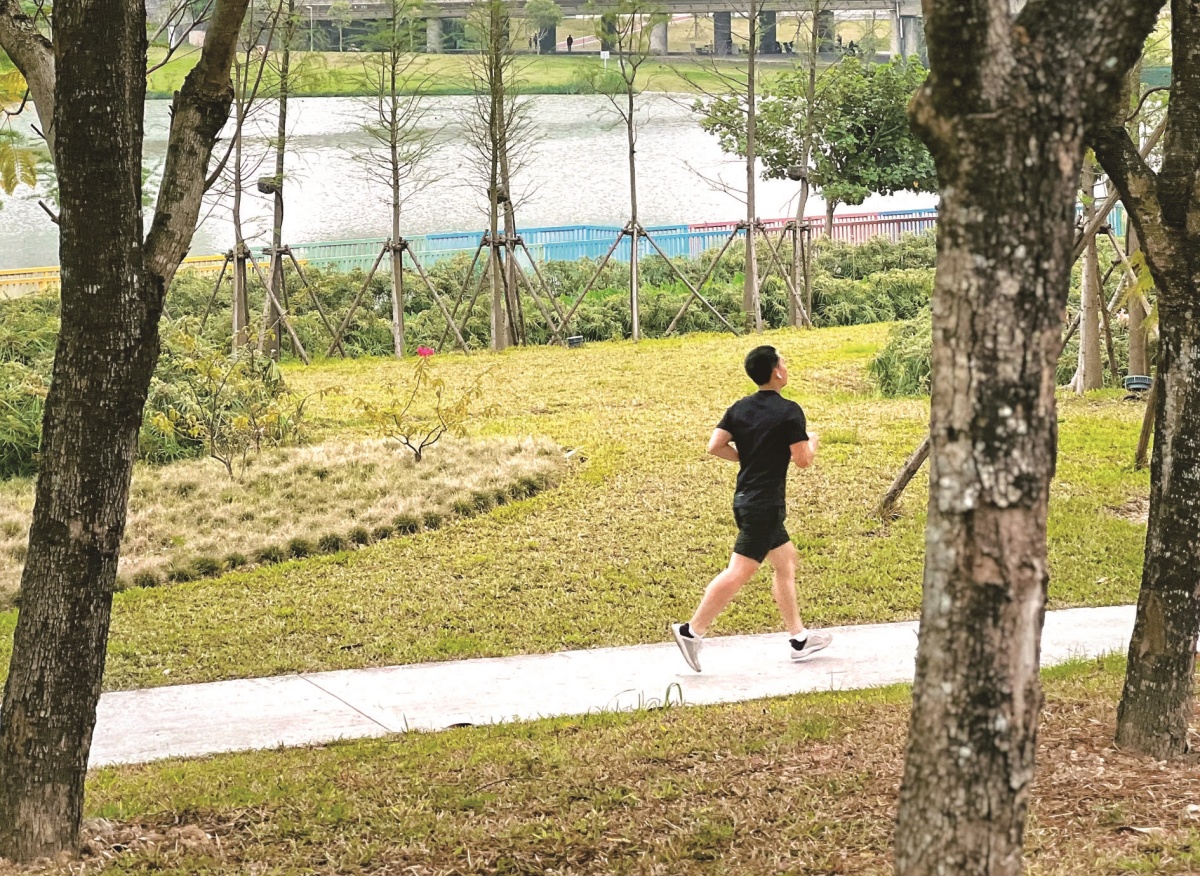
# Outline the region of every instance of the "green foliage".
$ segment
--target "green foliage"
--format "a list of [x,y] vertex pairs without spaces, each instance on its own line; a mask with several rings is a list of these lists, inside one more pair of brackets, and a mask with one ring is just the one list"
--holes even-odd
[[926,306],[917,317],[893,328],[886,344],[869,363],[868,372],[877,383],[883,395],[890,398],[908,396],[927,395],[930,391],[932,339],[931,330],[931,310]]
[[[757,152],[764,165],[764,179],[788,178],[790,168],[802,166],[806,140],[811,138],[810,166],[805,168],[810,181],[831,204],[861,204],[870,194],[889,194],[901,191],[933,191],[937,182],[932,157],[908,125],[907,104],[928,73],[912,59],[876,66],[848,56],[822,74],[812,107],[807,101],[808,73],[800,70],[783,74],[764,85],[756,115]],[[716,135],[724,152],[745,156],[746,97],[735,94],[697,105],[703,129]]]
[[[303,414],[306,400],[291,395],[272,361],[249,352],[231,358],[223,349],[228,340],[201,336],[195,319],[184,318],[163,328],[163,352],[151,384],[138,446],[142,460],[161,463],[207,454],[221,460],[231,472],[234,462],[263,447],[299,443],[303,438]],[[0,303],[0,479],[35,473],[43,405],[50,381],[59,327],[59,300],[53,295],[37,295]]]
[[151,386],[141,449],[144,460],[162,462],[202,450],[225,467],[231,478],[236,464],[244,471],[248,455],[264,448],[300,443],[303,438],[303,414],[307,399],[298,399],[287,392],[275,361],[255,353],[253,342],[233,356],[187,332],[188,325],[176,323],[164,333],[164,351]]
[[36,470],[37,455],[40,447],[41,426],[47,383],[36,369],[15,361],[0,361],[0,479],[33,474]]
[[556,27],[563,19],[563,12],[556,0],[527,0],[524,6],[524,16],[541,31]]
[[[0,130],[0,192],[11,195],[19,183],[31,188],[36,186],[41,158],[38,149],[26,145],[24,138],[14,131],[5,128]],[[26,83],[18,71],[0,72],[0,111],[5,109],[21,100],[26,88]]]
[[384,437],[397,442],[411,452],[416,462],[420,462],[426,450],[447,434],[465,436],[472,405],[483,398],[482,383],[488,372],[478,373],[470,384],[453,401],[448,398],[447,382],[434,374],[433,350],[422,347],[418,352],[418,358],[411,375],[411,386],[387,404],[379,405],[360,399],[358,403],[367,421]]

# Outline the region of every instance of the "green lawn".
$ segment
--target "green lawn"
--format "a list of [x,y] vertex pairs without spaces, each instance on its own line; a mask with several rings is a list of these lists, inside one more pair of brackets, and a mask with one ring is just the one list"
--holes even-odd
[[[673,340],[592,344],[581,349],[543,348],[445,358],[447,373],[493,369],[487,385],[497,414],[477,425],[481,435],[542,435],[585,458],[560,487],[437,530],[393,539],[353,553],[308,559],[206,580],[116,595],[106,684],[113,689],[283,673],[660,641],[670,620],[687,615],[710,577],[727,561],[734,534],[729,508],[736,467],[704,455],[706,438],[727,404],[749,389],[739,366],[750,340],[695,335]],[[800,589],[806,620],[812,626],[915,618],[920,610],[924,476],[913,482],[900,520],[883,526],[870,511],[926,428],[927,400],[882,400],[864,377],[866,361],[887,337],[887,325],[767,334],[792,363],[793,384],[786,392],[801,402],[824,442],[817,466],[791,475],[789,526],[801,554]],[[1124,603],[1136,599],[1146,527],[1111,511],[1148,494],[1148,474],[1130,469],[1142,408],[1110,392],[1082,400],[1063,398],[1059,469],[1051,510],[1051,607]],[[286,374],[299,393],[338,386],[313,406],[315,440],[353,437],[364,429],[356,398],[383,400],[404,364],[381,358],[290,368]],[[719,621],[717,634],[772,631],[778,626],[764,572]],[[0,665],[6,665],[15,613],[0,613]]]
[[[238,754],[94,772],[89,779],[88,802],[87,843],[86,872],[198,874],[604,874],[887,874],[909,706],[906,686],[872,691],[810,695],[700,708],[673,708],[406,735],[306,749]],[[1200,797],[1200,768],[1194,760],[1165,766],[1111,750],[1115,705],[1124,667],[1120,657],[1056,668],[1045,673],[1047,695],[1026,845],[1030,876],[1112,876],[1133,873],[1195,873],[1200,865],[1200,836],[1188,806]]]

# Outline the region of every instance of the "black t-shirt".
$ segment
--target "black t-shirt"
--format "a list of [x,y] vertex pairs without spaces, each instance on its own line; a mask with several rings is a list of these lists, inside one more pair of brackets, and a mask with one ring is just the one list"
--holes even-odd
[[805,414],[799,405],[770,390],[761,390],[738,401],[729,408],[717,427],[731,433],[739,455],[740,465],[734,502],[735,507],[783,507],[785,503],[786,476],[791,457],[791,445],[808,440]]

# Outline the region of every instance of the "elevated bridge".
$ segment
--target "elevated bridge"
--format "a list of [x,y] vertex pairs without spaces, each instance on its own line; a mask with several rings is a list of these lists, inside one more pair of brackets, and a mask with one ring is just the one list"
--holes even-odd
[[[858,16],[890,19],[891,54],[921,54],[923,47],[920,0],[825,0],[817,17],[817,26],[832,47],[835,19]],[[462,32],[462,21],[468,17],[475,0],[435,0],[406,13],[426,22],[426,51],[434,53],[455,49],[455,35]],[[655,7],[668,15],[704,15],[713,17],[714,41],[711,50],[718,55],[734,53],[732,18],[740,13],[737,3],[730,0],[656,0]],[[803,17],[807,15],[794,0],[761,0],[759,5],[761,52],[780,54],[784,48],[776,41],[775,26],[778,14]],[[341,21],[369,22],[389,19],[393,13],[391,4],[362,0],[350,3],[349,11],[342,9]],[[617,0],[557,0],[565,17],[596,17],[617,9]],[[305,12],[310,27],[328,29],[339,20],[334,0],[301,1],[299,8]],[[541,31],[539,47],[542,54],[557,52],[558,42],[555,27]],[[667,27],[663,24],[655,26],[651,46],[658,54],[668,54]],[[507,0],[516,18],[524,17],[525,0]]]

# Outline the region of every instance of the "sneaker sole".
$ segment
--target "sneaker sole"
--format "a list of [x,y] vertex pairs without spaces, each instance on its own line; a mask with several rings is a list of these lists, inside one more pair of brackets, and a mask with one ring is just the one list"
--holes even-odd
[[829,644],[818,645],[820,646],[808,647],[799,651],[792,650],[791,660],[796,661],[801,661],[827,648]]
[[697,662],[690,656],[684,642],[684,638],[673,624],[671,630],[676,643],[687,665],[696,672],[700,673],[701,669]]

